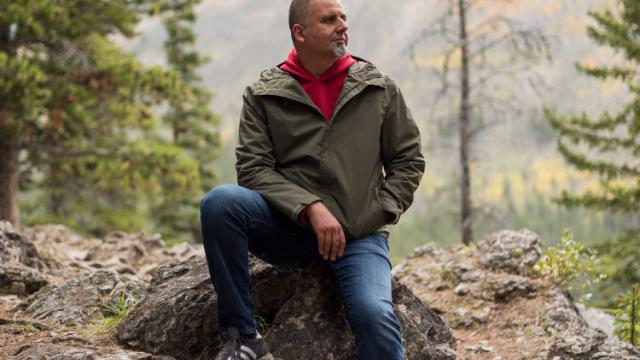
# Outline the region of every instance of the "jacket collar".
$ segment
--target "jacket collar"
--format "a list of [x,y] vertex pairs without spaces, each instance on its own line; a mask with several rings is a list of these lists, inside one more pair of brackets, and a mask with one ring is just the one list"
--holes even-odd
[[[299,85],[296,79],[289,73],[280,69],[280,65],[261,72],[259,80],[254,85],[254,94],[259,96],[266,95],[270,95],[290,97],[292,96],[297,97],[304,94],[306,96],[304,91]],[[344,89],[342,93],[346,93],[345,89],[349,91],[354,87],[373,85],[373,86],[386,87],[383,76],[374,65],[357,57],[353,57],[358,61],[349,68],[349,73],[345,81]]]
[[[259,79],[253,86],[253,93],[257,96],[278,96],[302,103],[314,108],[317,112],[322,113],[313,102],[295,78],[289,73],[279,68],[280,64],[277,66],[262,72]],[[335,106],[334,115],[350,100],[369,86],[376,86],[386,88],[386,83],[384,77],[377,69],[374,65],[367,61],[354,56],[357,62],[349,68],[349,72]]]

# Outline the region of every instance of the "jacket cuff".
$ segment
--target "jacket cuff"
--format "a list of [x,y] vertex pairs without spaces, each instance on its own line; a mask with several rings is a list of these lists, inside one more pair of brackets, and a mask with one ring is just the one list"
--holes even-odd
[[298,208],[301,210],[296,211],[293,220],[302,225],[306,225],[309,223],[308,214],[308,209],[310,205],[317,202],[322,201],[322,200],[318,198],[314,198],[316,199],[313,199],[309,202],[305,204],[301,204]]
[[298,222],[301,224],[306,224],[308,223],[307,212],[309,205],[307,205],[300,213],[298,217]]

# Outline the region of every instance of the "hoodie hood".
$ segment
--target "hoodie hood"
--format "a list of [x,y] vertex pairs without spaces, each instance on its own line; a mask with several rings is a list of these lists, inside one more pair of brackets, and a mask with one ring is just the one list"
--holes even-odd
[[287,58],[280,68],[294,76],[301,86],[309,96],[313,102],[321,111],[324,115],[327,121],[331,120],[336,103],[345,81],[348,74],[348,69],[357,61],[349,54],[337,59],[332,66],[319,76],[314,75],[304,68],[299,59],[296,49],[292,49]]

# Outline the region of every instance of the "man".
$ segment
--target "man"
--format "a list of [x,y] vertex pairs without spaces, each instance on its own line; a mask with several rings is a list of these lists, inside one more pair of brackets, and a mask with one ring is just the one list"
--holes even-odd
[[258,81],[246,89],[240,121],[236,166],[239,186],[225,185],[217,187],[207,194],[201,204],[201,218],[206,255],[218,299],[219,327],[227,330],[229,340],[216,359],[273,359],[253,321],[248,268],[248,250],[267,262],[280,266],[303,266],[318,258],[333,271],[344,303],[348,320],[356,340],[359,359],[403,359],[403,351],[399,325],[392,308],[390,264],[385,224],[397,222],[399,217],[410,205],[424,169],[419,132],[395,83],[369,63],[347,55],[348,33],[347,19],[340,0],[292,0],[289,13],[289,24],[294,47],[285,63],[262,73]]

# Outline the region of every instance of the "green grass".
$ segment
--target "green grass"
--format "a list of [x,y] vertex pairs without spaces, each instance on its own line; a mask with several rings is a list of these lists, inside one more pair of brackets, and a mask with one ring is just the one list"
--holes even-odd
[[127,316],[135,304],[136,301],[132,298],[126,296],[124,292],[121,292],[115,304],[111,303],[107,303],[102,305],[102,309],[111,316],[106,317],[99,327],[99,331],[105,333],[111,332],[120,322],[123,319]]

